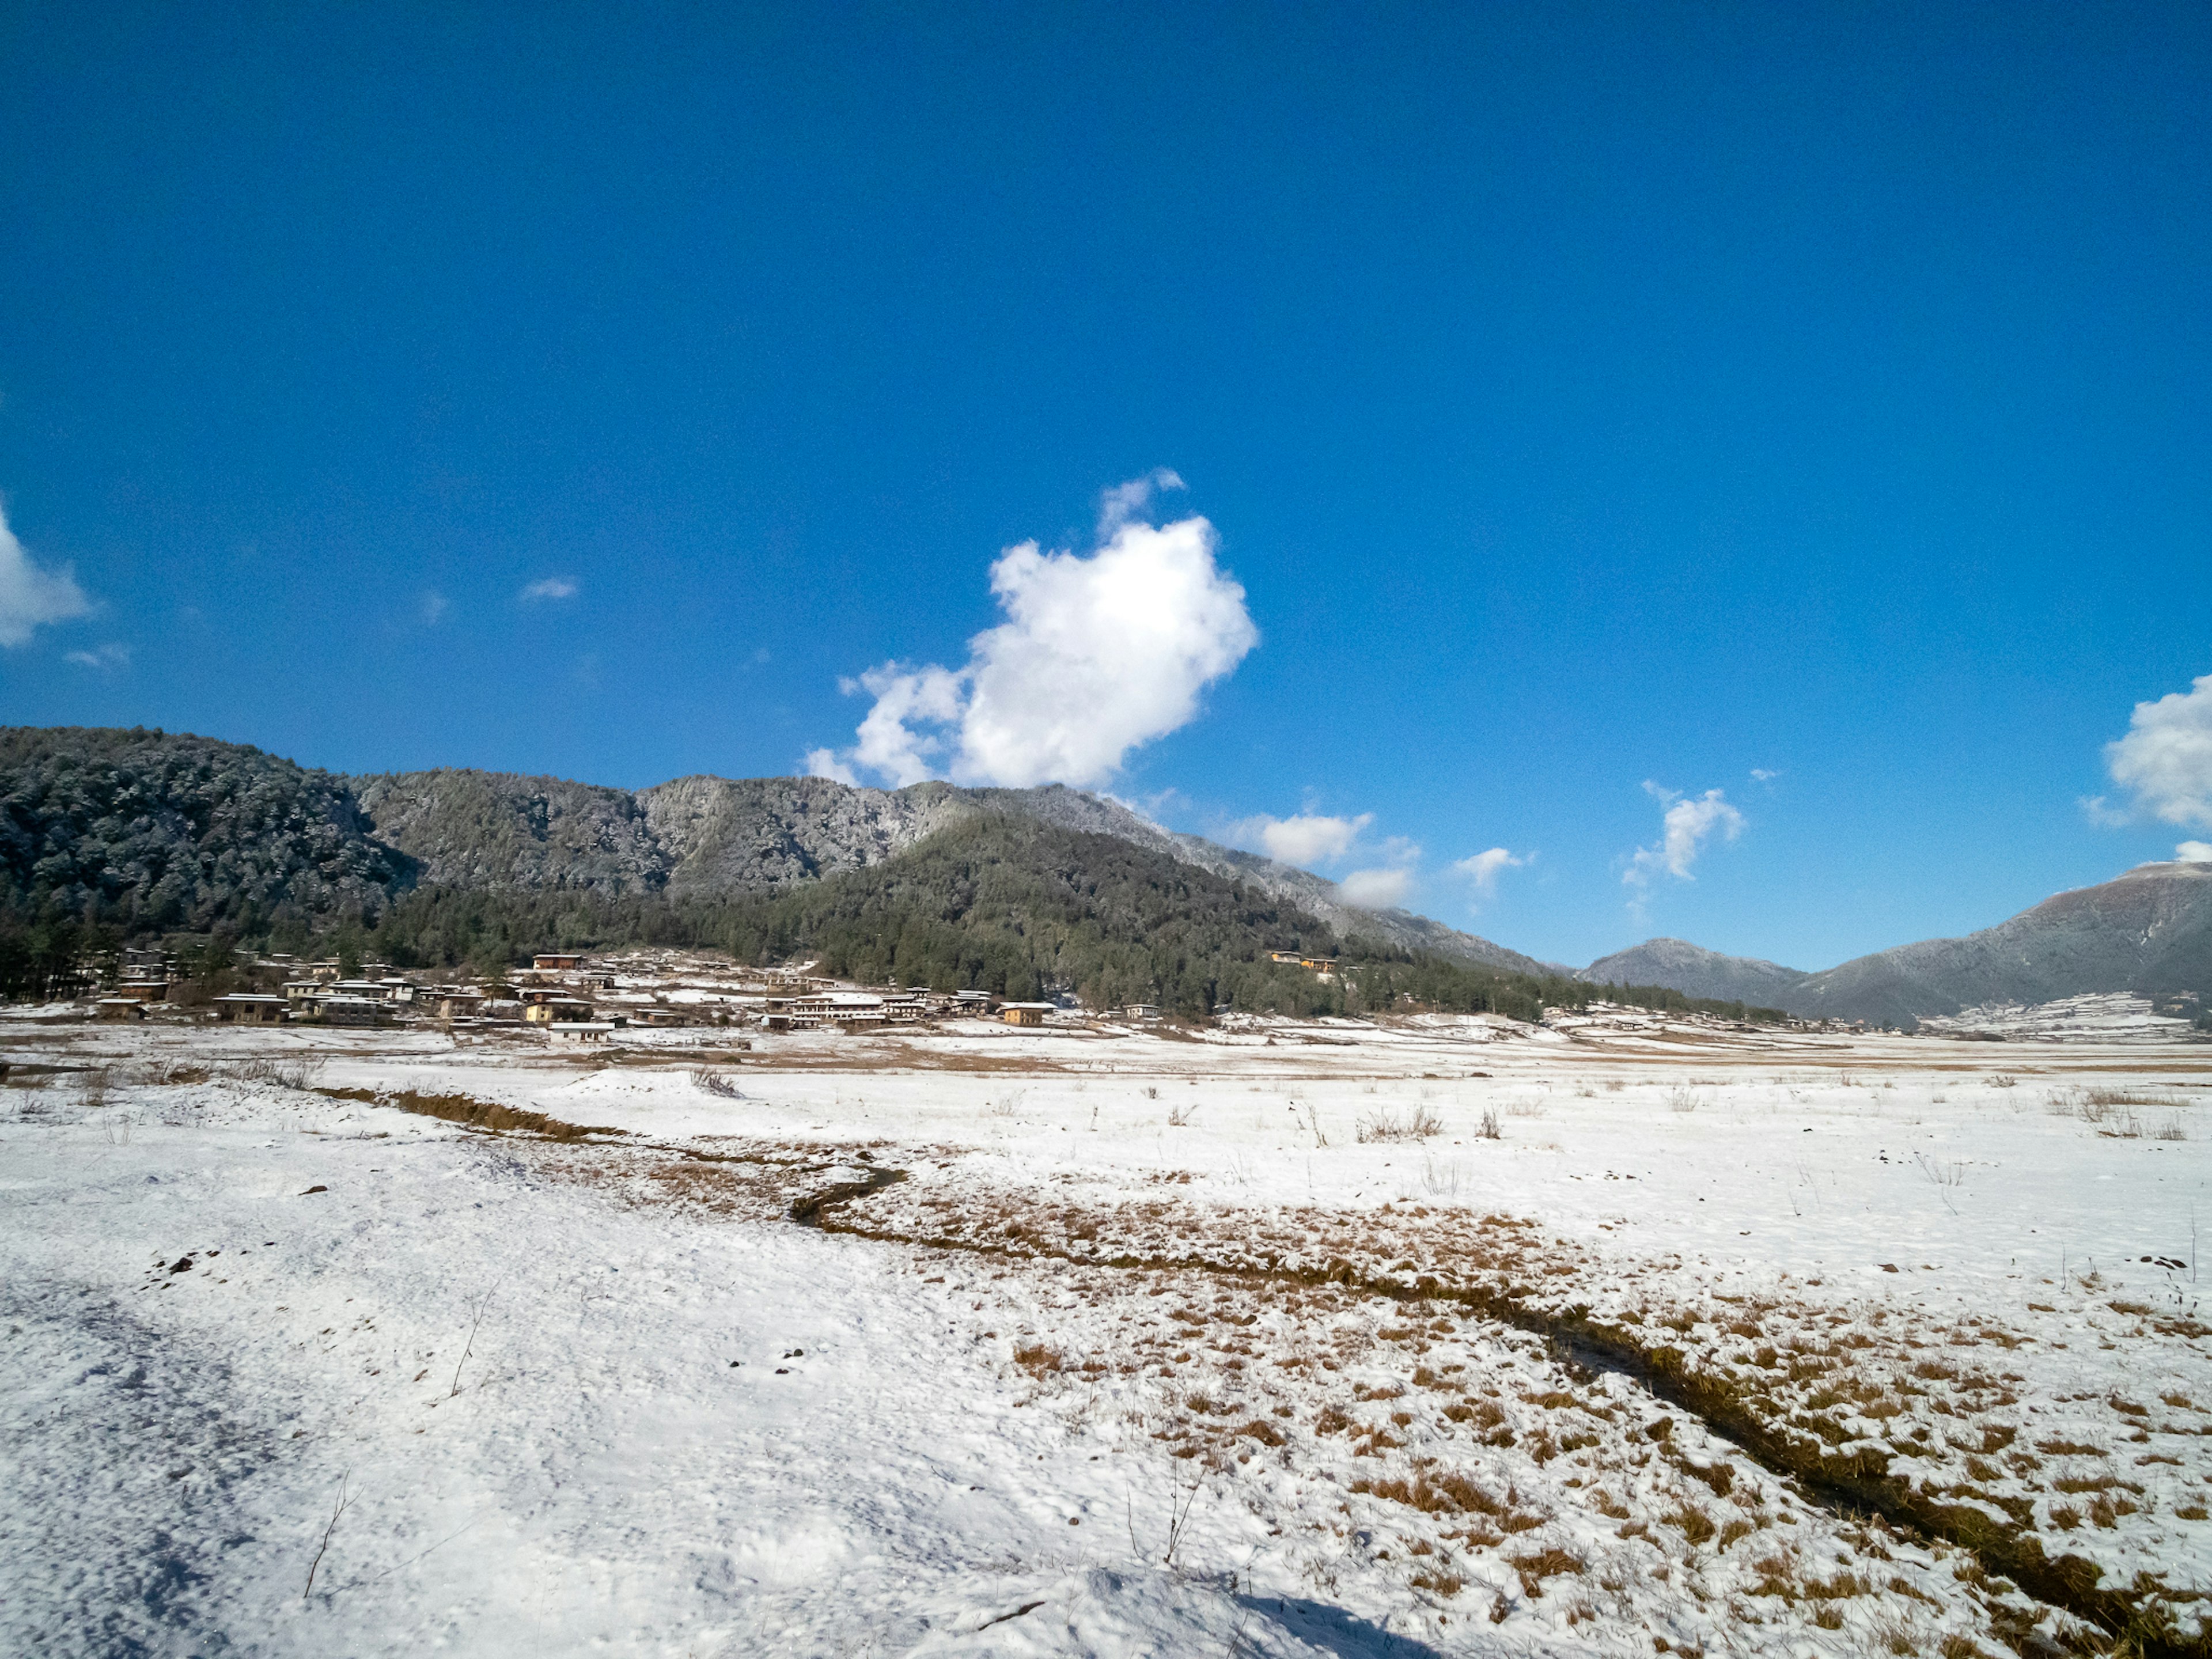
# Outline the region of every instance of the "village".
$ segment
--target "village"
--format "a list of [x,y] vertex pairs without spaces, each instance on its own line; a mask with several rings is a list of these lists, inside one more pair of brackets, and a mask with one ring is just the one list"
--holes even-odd
[[[950,1020],[985,1020],[1017,1029],[1036,1029],[1082,1012],[1073,1001],[1009,1000],[982,990],[936,991],[897,984],[870,988],[812,972],[812,963],[757,969],[689,951],[634,951],[594,957],[567,952],[541,953],[502,977],[455,981],[368,960],[350,972],[337,958],[304,959],[285,952],[244,957],[229,973],[250,980],[257,988],[195,996],[195,979],[173,952],[152,948],[125,950],[108,976],[113,982],[76,999],[78,1009],[100,1022],[197,1021],[251,1026],[305,1025],[364,1029],[432,1025],[456,1034],[506,1030],[540,1033],[554,1045],[602,1046],[629,1028],[738,1027],[766,1031],[862,1031]],[[1121,1020],[1149,1024],[1163,1015],[1157,1006],[1139,1004],[1115,1012]]]

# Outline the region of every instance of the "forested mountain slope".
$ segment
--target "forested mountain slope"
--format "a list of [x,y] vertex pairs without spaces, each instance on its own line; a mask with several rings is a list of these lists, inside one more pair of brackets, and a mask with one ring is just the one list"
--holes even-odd
[[544,777],[442,768],[422,772],[346,778],[376,839],[410,857],[417,883],[524,890],[586,888],[612,893],[657,890],[665,883],[667,859],[638,800],[628,792]]
[[1093,1008],[1148,1001],[1202,1016],[1217,1003],[1302,1009],[1327,1004],[1331,995],[1310,973],[1271,962],[1271,951],[1334,954],[1340,942],[1322,921],[1267,894],[1121,838],[1074,830],[988,809],[975,811],[894,858],[758,897],[732,901],[719,921],[720,944],[743,959],[817,954],[829,971],[873,982],[984,987],[1018,998],[1072,992]]
[[265,927],[272,918],[372,914],[415,875],[405,855],[377,839],[346,781],[247,747],[138,729],[0,728],[0,909],[19,916],[54,916],[133,931]]

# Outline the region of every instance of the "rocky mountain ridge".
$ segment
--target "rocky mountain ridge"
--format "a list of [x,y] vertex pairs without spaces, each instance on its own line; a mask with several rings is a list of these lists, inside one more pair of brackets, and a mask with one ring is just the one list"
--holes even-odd
[[1343,903],[1334,883],[1303,870],[1162,828],[1116,800],[1055,785],[1021,789],[961,787],[932,781],[889,792],[806,776],[736,780],[702,774],[630,793],[548,778],[444,769],[354,780],[376,836],[417,862],[422,883],[532,889],[564,886],[697,896],[761,890],[880,863],[949,826],[992,811],[1141,845],[1301,907],[1346,936],[1361,936],[1482,966],[1534,974],[1565,970],[1401,909],[1362,910]]

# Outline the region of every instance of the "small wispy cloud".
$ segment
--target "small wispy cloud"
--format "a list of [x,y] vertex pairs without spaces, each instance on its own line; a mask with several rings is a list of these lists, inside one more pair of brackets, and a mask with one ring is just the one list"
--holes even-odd
[[1102,491],[1097,534],[1101,542],[1107,541],[1125,521],[1147,510],[1155,494],[1164,489],[1184,490],[1187,487],[1182,478],[1173,470],[1161,466],[1145,476]]
[[560,577],[547,577],[526,585],[520,590],[520,598],[525,603],[533,603],[566,599],[574,596],[579,591],[578,584],[572,580]]
[[1770,781],[1784,775],[1780,770],[1760,768],[1753,768],[1750,771],[1749,775],[1753,780],[1763,783]]
[[420,619],[424,626],[435,626],[450,608],[450,603],[442,593],[433,588],[423,592],[418,600],[417,610]]
[[1345,857],[1373,818],[1372,813],[1347,817],[1302,812],[1282,819],[1261,814],[1235,825],[1231,838],[1249,843],[1254,842],[1272,859],[1297,866],[1331,862]]
[[1409,838],[1395,836],[1385,839],[1378,852],[1386,865],[1353,870],[1338,883],[1339,896],[1344,902],[1358,908],[1374,909],[1402,906],[1414,885],[1423,848]]
[[122,642],[111,642],[92,649],[74,650],[65,653],[64,661],[96,672],[114,672],[128,666],[131,659],[131,647]]
[[824,747],[807,751],[802,761],[804,775],[822,778],[854,787],[866,787],[853,768],[832,749]]
[[1347,874],[1338,884],[1339,895],[1344,902],[1356,908],[1371,909],[1395,908],[1402,903],[1411,887],[1414,872],[1406,867],[1357,870]]
[[27,642],[36,628],[91,614],[93,603],[76,581],[71,568],[66,565],[53,568],[42,568],[32,560],[6,523],[4,512],[0,512],[0,647],[15,647]]
[[1642,787],[1663,805],[1662,835],[1656,842],[1636,850],[1623,874],[1624,884],[1636,890],[1631,908],[1639,907],[1654,878],[1662,872],[1680,880],[1692,880],[1692,866],[1706,841],[1715,835],[1729,842],[1741,834],[1747,822],[1739,810],[1726,801],[1723,791],[1714,787],[1700,797],[1687,797],[1646,780]]
[[1498,878],[1505,870],[1524,867],[1533,854],[1527,857],[1514,854],[1504,848],[1493,848],[1455,862],[1450,867],[1454,872],[1468,879],[1473,887],[1478,900],[1486,900],[1493,896]]

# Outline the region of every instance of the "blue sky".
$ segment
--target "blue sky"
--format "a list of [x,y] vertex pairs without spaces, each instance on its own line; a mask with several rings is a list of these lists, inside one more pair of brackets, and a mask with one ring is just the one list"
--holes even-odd
[[2201,7],[1498,6],[1475,8],[23,8],[0,13],[0,720],[192,729],[345,771],[471,764],[638,786],[689,772],[866,771],[855,728],[890,688],[913,762],[976,778],[1073,767],[1176,826],[1280,848],[1515,947],[1576,964],[1656,933],[1812,968],[1913,938],[1968,930],[2211,833],[2212,607],[2212,14]]

